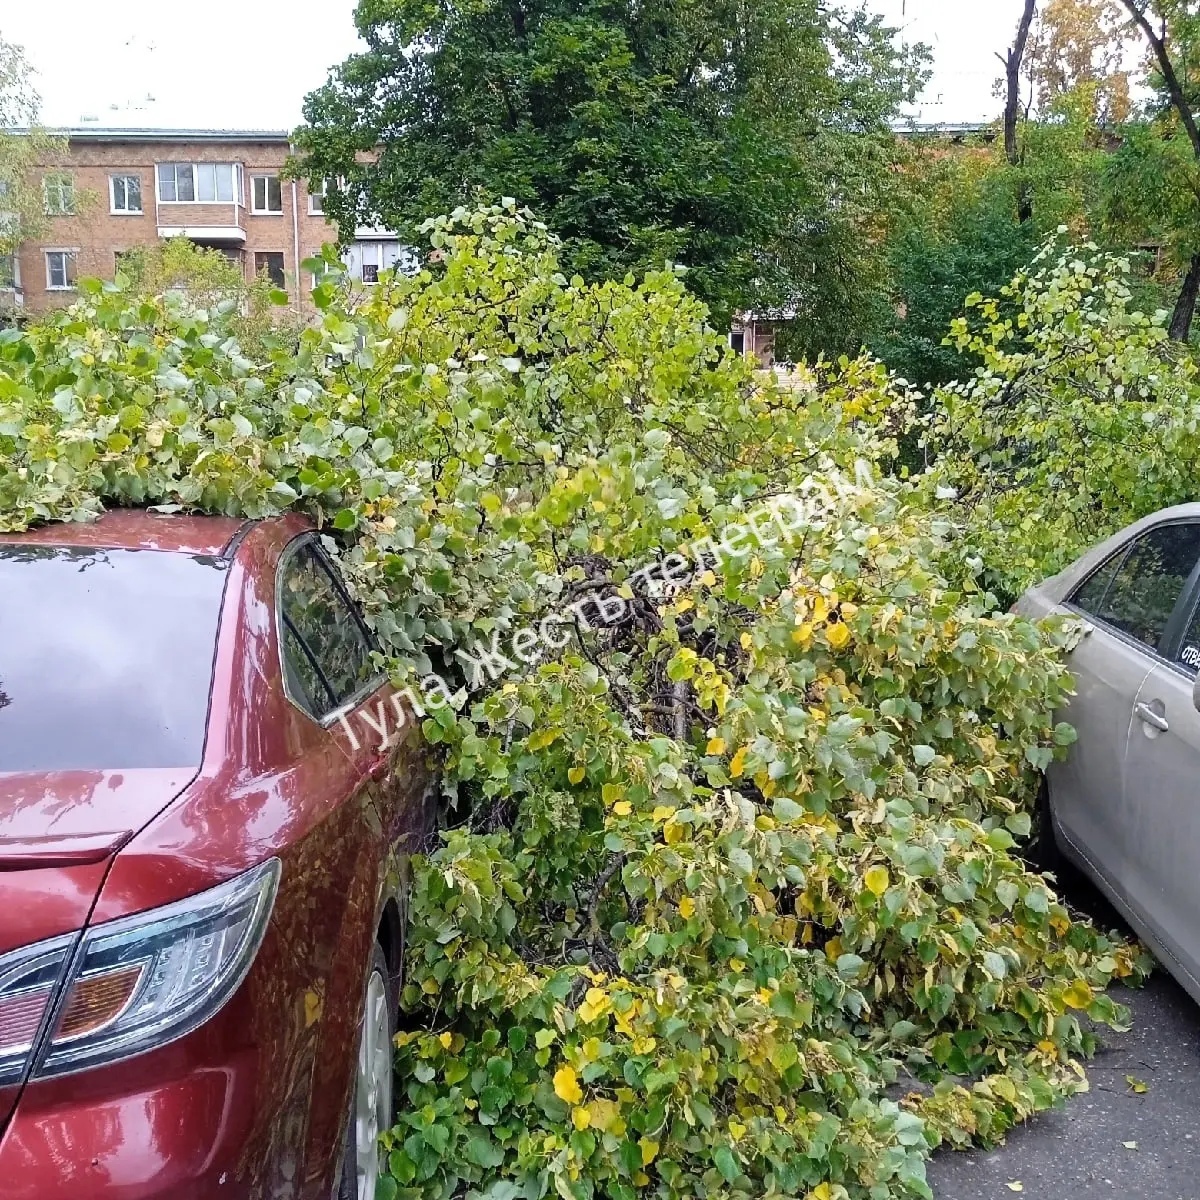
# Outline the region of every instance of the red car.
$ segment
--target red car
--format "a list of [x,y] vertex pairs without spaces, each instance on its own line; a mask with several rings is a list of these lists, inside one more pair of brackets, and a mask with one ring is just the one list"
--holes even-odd
[[58,525],[0,538],[0,1194],[7,1200],[371,1199],[380,1171],[377,1135],[392,1116],[392,1047],[403,943],[407,857],[430,825],[434,784],[417,729],[379,670],[373,641],[318,537],[299,516],[254,522],[121,511],[88,525]]

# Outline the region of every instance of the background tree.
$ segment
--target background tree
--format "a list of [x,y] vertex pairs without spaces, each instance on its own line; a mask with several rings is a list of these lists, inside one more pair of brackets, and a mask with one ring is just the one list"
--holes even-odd
[[45,223],[43,198],[35,168],[59,148],[59,142],[37,126],[40,98],[32,82],[33,70],[20,47],[8,42],[0,34],[0,289],[11,284],[13,276],[13,258],[21,242],[38,235]]
[[1092,100],[1092,119],[1097,126],[1109,129],[1126,121],[1132,116],[1131,72],[1128,67],[1129,35],[1127,15],[1117,0],[1048,0],[1037,16],[1027,54],[1026,71],[1032,84],[1034,105],[1040,114],[1050,113],[1063,98],[1086,92]]
[[888,122],[920,82],[924,51],[903,51],[877,16],[826,8],[812,0],[769,0],[751,6],[720,0],[616,6],[573,0],[487,0],[465,7],[438,0],[361,0],[355,18],[368,49],[344,62],[305,104],[306,125],[297,132],[302,170],[312,178],[346,181],[330,198],[328,209],[342,228],[380,219],[414,242],[418,226],[429,214],[482,198],[516,197],[532,206],[565,241],[565,267],[589,278],[617,277],[671,260],[689,267],[689,285],[725,316],[733,308],[790,308],[807,317],[822,304],[843,305],[859,278],[852,264],[832,287],[811,288],[813,272],[833,246],[850,253],[863,206],[859,198],[885,186],[894,150]]
[[[1195,114],[1200,102],[1200,14],[1193,0],[1121,0],[1149,47],[1152,65],[1151,84],[1156,93],[1155,126],[1165,144],[1161,154],[1154,154],[1151,142],[1141,141],[1135,163],[1143,169],[1131,175],[1141,195],[1156,197],[1156,211],[1162,215],[1171,235],[1171,248],[1177,259],[1186,263],[1182,284],[1169,327],[1170,336],[1177,341],[1189,340],[1200,291],[1200,129]],[[1184,152],[1175,142],[1182,141],[1191,154],[1191,165],[1185,169],[1181,160]]]
[[[1004,149],[1007,160],[1012,167],[1019,168],[1024,164],[1018,136],[1019,124],[1022,110],[1021,99],[1021,80],[1023,64],[1036,11],[1036,0],[1024,0],[1024,5],[1013,45],[1002,59],[1005,66],[1005,104],[1003,118]],[[1032,218],[1032,201],[1025,189],[1020,189],[1018,197],[1018,218],[1023,223]]]

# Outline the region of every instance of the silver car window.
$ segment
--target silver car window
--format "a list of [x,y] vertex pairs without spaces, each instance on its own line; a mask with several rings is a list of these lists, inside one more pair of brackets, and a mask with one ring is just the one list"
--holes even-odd
[[1100,601],[1091,607],[1082,603],[1092,579],[1077,594],[1076,603],[1098,619],[1155,651],[1162,643],[1169,622],[1200,557],[1200,523],[1180,523],[1154,528],[1138,538],[1125,556]]

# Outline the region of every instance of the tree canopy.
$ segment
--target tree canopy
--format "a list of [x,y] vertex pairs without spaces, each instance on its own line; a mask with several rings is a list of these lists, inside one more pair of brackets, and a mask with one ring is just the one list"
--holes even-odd
[[831,299],[812,283],[815,265],[840,258],[848,265],[831,305],[853,301],[858,255],[841,252],[853,238],[869,236],[895,148],[887,125],[921,78],[922,54],[905,50],[877,17],[808,0],[772,0],[752,5],[706,0],[628,5],[599,0],[490,0],[467,6],[421,0],[361,0],[355,18],[368,49],[344,62],[305,103],[306,124],[296,134],[303,172],[316,179],[341,180],[327,206],[343,228],[382,221],[410,240],[428,215],[465,203],[511,196],[534,207],[563,240],[564,267],[589,279],[614,278],[675,262],[688,267],[690,288],[726,313],[733,308],[794,309],[830,322]]

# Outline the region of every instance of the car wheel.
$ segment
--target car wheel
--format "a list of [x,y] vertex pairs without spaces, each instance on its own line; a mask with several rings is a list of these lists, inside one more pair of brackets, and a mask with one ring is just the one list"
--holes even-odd
[[374,1200],[382,1170],[379,1134],[391,1126],[393,1119],[393,1040],[395,1032],[395,1010],[390,987],[387,964],[382,949],[376,944],[366,988],[359,1045],[339,1190],[337,1200]]

